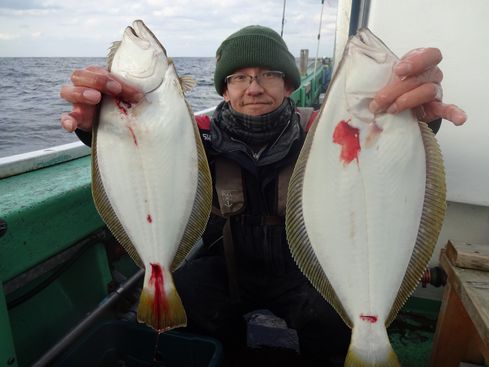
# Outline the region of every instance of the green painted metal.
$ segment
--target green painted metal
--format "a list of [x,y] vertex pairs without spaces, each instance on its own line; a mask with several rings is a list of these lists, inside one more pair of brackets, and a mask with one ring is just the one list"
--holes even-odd
[[2,219],[7,222],[8,229],[0,239],[0,280],[5,285],[34,267],[40,272],[39,277],[22,284],[8,294],[0,293],[0,366],[5,359],[13,358],[19,366],[28,366],[44,353],[102,300],[107,294],[107,285],[112,280],[105,245],[100,242],[92,244],[64,271],[54,278],[34,295],[13,306],[7,306],[38,286],[55,272],[59,272],[59,266],[43,272],[44,262],[104,226],[93,204],[91,193],[90,156],[70,161],[0,180],[0,211]]
[[127,278],[129,278],[136,273],[139,269],[139,268],[136,264],[131,258],[130,256],[122,256],[122,257],[111,263],[111,265],[115,271],[119,272],[121,274]]
[[86,250],[59,278],[29,300],[10,310],[9,314],[12,326],[12,332],[20,366],[28,366],[42,355],[55,343],[72,328],[107,295],[107,284],[112,281],[105,250],[105,246],[101,243],[97,243]]
[[0,366],[10,366],[14,367],[18,366],[11,330],[10,321],[8,316],[7,307],[2,287],[0,285]]
[[3,219],[7,222],[8,228],[4,236],[0,238],[0,279],[4,282],[64,249],[95,230],[103,227],[103,223],[95,209],[91,198],[89,157],[83,157],[75,160],[0,180],[0,212]]
[[322,91],[324,87],[323,83],[323,79],[324,75],[327,71],[327,66],[320,64],[316,66],[315,74],[314,71],[313,65],[310,66],[306,75],[302,76],[301,81],[301,86],[290,95],[291,99],[295,101],[296,105],[302,107],[313,106],[317,106],[319,103],[319,96]]
[[428,366],[430,358],[438,313],[441,303],[440,301],[431,300],[411,297],[406,304],[401,310],[394,321],[388,329],[390,339],[394,350],[399,358],[400,364],[404,367],[411,367]]

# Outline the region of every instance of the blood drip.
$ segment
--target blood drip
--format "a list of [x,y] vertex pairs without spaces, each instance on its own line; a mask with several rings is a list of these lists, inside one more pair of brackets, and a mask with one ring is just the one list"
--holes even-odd
[[134,144],[137,146],[138,146],[138,142],[136,136],[132,127],[128,127],[128,128],[133,139]]
[[149,285],[154,287],[154,299],[153,310],[156,316],[159,325],[162,318],[162,314],[168,312],[168,302],[165,295],[164,288],[163,270],[159,264],[150,263],[151,269],[151,275],[149,281]]
[[125,115],[127,115],[127,109],[131,108],[131,104],[118,99],[116,99],[114,100],[121,113],[122,113]]

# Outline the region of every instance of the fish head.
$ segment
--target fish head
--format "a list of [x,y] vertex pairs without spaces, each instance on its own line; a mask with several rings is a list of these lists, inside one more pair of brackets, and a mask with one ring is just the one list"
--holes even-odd
[[165,73],[169,66],[169,61],[164,48],[154,35],[141,20],[135,20],[133,24],[125,29],[122,40],[114,44],[109,55],[109,70],[116,75],[120,76],[141,89],[144,93],[148,93],[158,88],[162,83],[165,77]]
[[365,28],[358,31],[356,35],[350,39],[346,49],[345,66],[346,73],[345,84],[345,96],[350,114],[357,117],[357,119],[363,122],[370,123],[374,120],[375,115],[369,111],[368,107],[373,98],[378,91],[391,81],[394,76],[393,69],[398,59],[393,52],[389,50],[385,44],[370,31]]

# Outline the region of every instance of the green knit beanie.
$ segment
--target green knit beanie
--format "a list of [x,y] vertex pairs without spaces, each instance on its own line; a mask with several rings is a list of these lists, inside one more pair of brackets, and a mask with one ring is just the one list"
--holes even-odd
[[270,28],[257,25],[252,25],[244,28],[232,34],[222,42],[216,53],[216,67],[214,77],[214,83],[217,93],[222,95],[225,83],[224,81],[225,77],[242,68],[251,67],[260,67],[284,72],[286,81],[295,89],[299,87],[301,82],[299,70],[297,68],[294,56],[290,53],[284,41],[279,34]]

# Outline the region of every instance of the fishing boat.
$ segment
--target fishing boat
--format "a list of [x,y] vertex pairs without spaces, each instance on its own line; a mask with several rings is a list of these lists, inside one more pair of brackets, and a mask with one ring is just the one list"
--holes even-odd
[[[94,207],[90,186],[90,149],[80,143],[73,143],[0,159],[0,343],[0,366],[57,366],[119,365],[119,356],[125,351],[137,356],[146,355],[153,361],[155,343],[154,332],[134,322],[134,305],[143,274],[108,231]],[[444,125],[439,135],[447,169],[448,195],[448,210],[439,240],[425,277],[389,329],[390,339],[402,365],[416,367],[428,365],[431,357],[437,319],[442,303],[443,287],[436,288],[429,285],[443,286],[447,276],[438,265],[441,250],[449,239],[489,245],[489,152],[476,143],[489,133],[489,125],[457,129]],[[420,18],[430,24],[443,25],[432,16],[435,11],[441,20],[450,17],[467,25],[465,36],[457,35],[446,26],[441,34],[459,39],[472,39],[474,44],[487,44],[487,33],[468,34],[478,23],[483,30],[483,13],[489,11],[486,0],[474,0],[469,10],[463,3],[453,2],[447,10],[443,0],[433,1],[425,15],[417,10],[427,6],[418,0],[407,3],[400,0],[339,0],[335,55],[331,64],[316,60],[304,69],[301,86],[292,96],[299,106],[317,106],[348,37],[366,25],[389,44],[405,50],[420,46],[419,41],[427,39],[434,45],[447,45],[443,51],[455,64],[442,65],[446,75],[454,77],[445,83],[446,97],[464,107],[473,121],[487,119],[481,106],[477,106],[469,97],[464,86],[477,84],[478,80],[489,80],[489,76],[482,66],[483,55],[473,62],[480,66],[466,71],[463,79],[459,79],[457,51],[452,41],[434,36],[429,27],[420,25]],[[220,366],[220,342],[207,337],[188,334],[179,330],[161,334],[157,352],[166,357],[166,366]],[[259,358],[278,361],[277,354],[255,352]],[[143,360],[132,359],[127,365],[149,365]],[[212,114],[212,107],[197,114]],[[461,53],[470,51],[465,41]],[[464,12],[475,17],[456,17]],[[410,29],[408,36],[398,29]],[[470,74],[479,69],[483,74]]]

